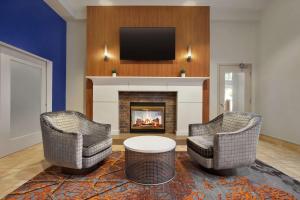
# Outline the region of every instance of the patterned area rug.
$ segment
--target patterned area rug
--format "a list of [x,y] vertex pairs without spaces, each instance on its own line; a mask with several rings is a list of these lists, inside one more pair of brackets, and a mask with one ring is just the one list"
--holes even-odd
[[143,186],[129,181],[125,178],[124,171],[124,152],[115,152],[110,157],[99,169],[85,176],[75,175],[63,175],[58,167],[51,167],[23,185],[13,192],[5,197],[5,199],[28,199],[35,200],[50,199],[54,200],[61,199],[89,199],[98,200],[115,199],[119,200],[128,199],[132,200],[139,199],[167,200],[182,199],[186,200],[215,199],[228,199],[232,200],[251,199],[282,199],[286,200],[293,199],[300,199],[300,183],[279,171],[257,160],[250,168],[247,168],[248,173],[241,175],[228,176],[224,177],[212,174],[207,172],[191,161],[186,152],[178,152],[176,162],[176,177],[168,183],[156,186]]

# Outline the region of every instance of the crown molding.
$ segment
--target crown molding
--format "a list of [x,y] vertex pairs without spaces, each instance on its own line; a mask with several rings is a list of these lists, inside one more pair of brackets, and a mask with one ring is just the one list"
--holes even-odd
[[74,14],[68,5],[61,3],[64,1],[58,0],[42,0],[60,16],[66,21],[72,20],[76,19]]
[[[242,8],[242,9],[218,7],[215,5],[211,5],[211,21],[260,21],[261,11],[256,9],[248,9]],[[86,20],[86,7],[82,6],[75,9],[73,4],[72,6],[69,0],[44,0],[47,4],[63,18],[67,21],[72,20]],[[166,5],[175,6],[199,6],[210,5],[208,4],[199,3],[187,4],[188,3],[182,4],[178,4],[178,1],[174,1],[174,3],[170,4],[159,4],[156,6],[168,6]],[[108,6],[112,6],[111,1],[99,1],[98,4],[93,4],[91,5]],[[133,6],[133,4],[125,4],[118,3],[113,5],[120,6]],[[147,4],[138,3],[140,4],[134,4],[135,5],[142,6]]]

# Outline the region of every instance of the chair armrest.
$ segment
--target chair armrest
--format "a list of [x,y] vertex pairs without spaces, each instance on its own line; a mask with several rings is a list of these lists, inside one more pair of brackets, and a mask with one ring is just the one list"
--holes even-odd
[[82,123],[84,124],[82,128],[81,126],[81,132],[84,134],[101,134],[103,136],[111,137],[111,125],[109,124],[100,123],[88,120],[86,120]]
[[82,146],[83,140],[81,134],[69,132],[64,132],[58,129],[55,129],[48,125],[41,122],[42,134],[43,139],[44,155],[46,159],[51,163],[55,165],[69,168],[82,169]]
[[88,134],[101,134],[102,136],[106,136],[110,137],[111,131],[111,125],[109,124],[99,123],[88,119],[84,114],[77,112],[76,111],[76,115],[80,118],[81,122],[80,125],[80,132],[85,135]]
[[209,122],[208,123],[198,124],[190,124],[189,127],[189,136],[196,136],[206,134],[214,134],[221,131],[221,127],[223,118],[223,114],[218,116]]
[[256,158],[256,148],[260,131],[261,123],[261,118],[253,119],[246,127],[234,132],[227,132],[219,133],[215,134],[214,139],[214,155],[213,157],[214,169],[229,169],[248,165],[254,162]]

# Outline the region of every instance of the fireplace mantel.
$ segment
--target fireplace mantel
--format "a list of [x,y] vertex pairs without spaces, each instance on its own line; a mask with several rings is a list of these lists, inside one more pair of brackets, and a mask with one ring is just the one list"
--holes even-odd
[[112,125],[112,134],[116,135],[120,133],[119,128],[119,92],[177,92],[177,112],[176,121],[177,119],[176,135],[188,135],[188,125],[194,123],[202,123],[203,99],[202,92],[203,81],[210,78],[208,77],[187,77],[183,78],[179,77],[140,77],[135,76],[131,77],[125,76],[114,77],[104,76],[88,76],[85,78],[93,80],[93,120],[97,122],[108,123]]
[[209,79],[209,77],[159,77],[155,77],[127,76],[119,76],[115,77],[105,76],[86,76],[86,78],[92,80],[94,85],[156,85],[185,86],[196,86],[200,84],[205,80]]

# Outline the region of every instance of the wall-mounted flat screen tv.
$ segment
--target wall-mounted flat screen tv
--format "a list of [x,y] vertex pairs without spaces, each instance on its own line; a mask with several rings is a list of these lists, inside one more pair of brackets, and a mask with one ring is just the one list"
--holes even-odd
[[123,60],[151,61],[168,60],[175,60],[175,49],[176,31],[175,27],[120,27],[120,59]]

